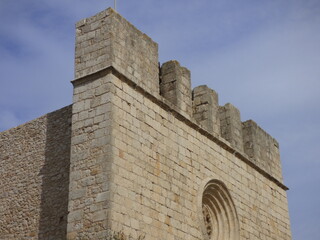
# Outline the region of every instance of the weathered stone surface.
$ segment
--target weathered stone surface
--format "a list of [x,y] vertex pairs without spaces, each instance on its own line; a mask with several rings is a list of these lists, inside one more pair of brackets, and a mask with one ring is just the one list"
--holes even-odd
[[159,94],[159,78],[158,55],[158,45],[147,36],[136,28],[112,9],[110,8],[92,17],[79,21],[76,26],[76,45],[75,68],[75,78],[79,78],[96,72],[110,66],[115,68],[124,75],[153,94]]
[[220,122],[221,132],[221,136],[225,139],[230,142],[233,147],[242,152],[243,152],[243,148],[242,129],[242,124],[240,116],[240,112],[236,107],[229,103],[225,104],[227,105],[221,106],[220,106],[219,110]]
[[[209,179],[217,179],[225,184],[231,195],[238,216],[240,228],[239,239],[291,239],[285,190],[234,155],[234,150],[226,150],[216,143],[199,133],[197,129],[189,126],[187,118],[172,117],[172,112],[162,108],[160,103],[154,102],[146,96],[137,97],[141,94],[118,79],[113,80],[117,90],[115,95],[123,100],[130,96],[130,109],[126,109],[116,106],[112,109],[120,116],[127,116],[114,119],[115,123],[113,129],[114,146],[117,150],[112,162],[114,191],[111,198],[110,220],[112,229],[119,230],[125,228],[127,234],[133,234],[144,233],[148,239],[204,239],[199,227],[198,216],[201,212],[197,204],[197,200],[202,193],[198,191],[201,185]],[[142,108],[146,115],[138,116],[133,113],[138,111]],[[140,126],[144,131],[137,130],[136,126]],[[161,125],[157,124],[157,119],[161,119]],[[139,223],[132,224],[133,219]],[[124,155],[118,154],[125,151]]]
[[260,239],[269,240],[291,240],[286,192],[287,188],[282,182],[281,167],[277,142],[252,121],[241,123],[239,110],[230,104],[219,107],[217,93],[205,86],[196,87],[191,95],[190,72],[175,61],[169,61],[163,65],[159,74],[156,44],[110,8],[93,17],[80,21],[77,25],[76,56],[76,78],[73,82],[74,88],[73,105],[49,114],[13,129],[0,133],[0,239],[67,239],[71,240],[94,239],[105,239],[111,235],[139,237],[144,235],[146,240],[190,240],[211,239],[216,237],[215,228],[224,233],[219,239],[230,240]]
[[186,68],[180,66],[179,62],[175,61],[170,61],[163,64],[161,68],[160,75],[160,94],[176,106],[182,111],[182,114],[187,114],[188,116],[192,116],[192,99],[191,84],[191,80],[190,71]]
[[218,95],[215,91],[209,88],[205,85],[199,86],[193,89],[193,116],[196,121],[203,127],[208,131],[215,134],[220,135],[220,121],[219,114]]
[[[119,104],[118,107],[122,107],[122,103],[118,101],[113,97],[116,90],[112,83],[114,76],[109,74],[94,81],[74,82],[74,102],[73,106],[88,106],[83,108],[73,107],[72,124],[71,149],[70,168],[69,202],[68,231],[68,239],[84,239],[88,237],[91,239],[98,239],[98,236],[107,230],[108,226],[107,221],[107,213],[110,206],[110,195],[111,163],[113,151],[112,146],[113,119],[114,115],[112,109],[114,108],[113,104]],[[73,217],[78,215],[81,210],[81,218]]]
[[279,146],[278,142],[262,129],[252,120],[247,120],[249,121],[243,122],[243,127],[242,131],[243,133],[244,151],[256,165],[260,167],[277,179],[282,180],[282,174],[280,162]]
[[0,239],[4,240],[29,239],[65,239],[67,224],[67,215],[69,176],[70,152],[71,128],[71,106],[68,106],[27,123],[21,126],[0,133]]

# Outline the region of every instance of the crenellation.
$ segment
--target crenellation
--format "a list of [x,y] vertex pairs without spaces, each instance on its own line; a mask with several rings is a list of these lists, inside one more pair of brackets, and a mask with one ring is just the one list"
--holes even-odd
[[221,132],[221,136],[229,142],[230,142],[233,147],[242,152],[243,152],[242,128],[242,124],[240,114],[240,112],[236,107],[229,103],[219,107],[219,113]]
[[219,114],[218,95],[215,91],[207,87],[206,85],[202,85],[197,87],[193,89],[193,117],[202,127],[208,131],[213,134],[220,135],[220,123]]
[[122,74],[132,80],[137,84],[145,89],[149,92],[155,95],[159,93],[159,78],[158,55],[158,45],[150,38],[145,34],[141,32],[130,23],[110,8],[101,12],[98,17],[93,17],[82,20],[76,24],[76,29],[75,74],[76,79],[98,72],[108,67],[112,67],[116,69]]
[[92,17],[79,21],[76,26],[75,80],[73,80],[73,105],[42,117],[15,129],[0,133],[0,172],[4,177],[0,184],[0,239],[66,239],[70,240],[91,239],[109,239],[110,235],[130,236],[137,239],[160,240],[187,239],[191,240],[214,239],[234,240],[257,239],[291,240],[290,226],[286,193],[287,187],[283,184],[278,142],[251,120],[241,123],[240,111],[230,103],[219,107],[218,93],[204,85],[191,89],[191,73],[177,61],[170,61],[158,66],[158,45],[113,10],[108,9]]
[[243,128],[242,129],[243,133],[244,151],[254,163],[263,169],[271,175],[277,179],[282,182],[282,177],[280,161],[279,146],[278,142],[262,129],[252,120],[247,121],[242,123]]
[[166,99],[176,106],[184,113],[191,117],[192,115],[192,102],[191,81],[190,72],[186,67],[181,67],[179,61],[168,61],[161,66],[160,75],[160,94]]

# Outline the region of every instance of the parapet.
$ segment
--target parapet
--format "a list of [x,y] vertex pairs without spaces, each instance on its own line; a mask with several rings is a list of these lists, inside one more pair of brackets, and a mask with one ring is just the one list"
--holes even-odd
[[255,164],[269,173],[281,182],[282,182],[282,177],[280,159],[279,149],[279,145],[277,141],[273,138],[261,128],[252,120],[249,120],[242,123],[243,143],[244,151]]
[[193,89],[193,116],[196,121],[206,130],[211,133],[216,133],[214,134],[220,135],[220,123],[219,114],[218,95],[215,91],[209,88],[205,85],[197,87]]
[[219,108],[219,114],[221,129],[221,136],[225,139],[230,142],[232,146],[236,148],[238,150],[243,151],[242,132],[242,125],[241,121],[240,112],[236,107],[229,103],[225,104],[227,105],[221,106]]
[[158,57],[158,44],[137,29],[113,10],[110,8],[92,17],[85,19],[77,23],[75,67],[75,74],[76,80],[85,78],[110,67],[141,89],[165,104],[169,105],[182,116],[197,125],[211,135],[227,144],[254,165],[282,183],[282,177],[278,143],[268,134],[252,121],[241,122],[240,112],[236,107],[229,103],[219,107],[217,92],[205,86],[201,86],[191,89],[191,75],[188,69],[181,66],[179,62],[174,60],[166,62],[159,68]]
[[77,79],[95,73],[108,67],[112,67],[131,80],[151,93],[155,94],[159,92],[159,78],[158,55],[158,45],[150,38],[135,27],[111,8],[109,8],[92,17],[81,20],[76,25],[75,71],[75,78]]
[[185,113],[189,116],[192,117],[192,99],[191,82],[190,71],[186,68],[180,66],[179,62],[175,61],[170,61],[163,64],[160,71],[160,94],[165,98],[178,107],[181,111]]

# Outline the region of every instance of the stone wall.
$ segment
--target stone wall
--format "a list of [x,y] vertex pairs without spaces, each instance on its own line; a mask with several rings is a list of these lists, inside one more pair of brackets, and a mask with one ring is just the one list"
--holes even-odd
[[6,240],[27,239],[65,239],[67,224],[67,217],[69,174],[71,129],[70,130],[71,118],[71,105],[39,118],[13,129],[0,133],[0,173],[1,177],[0,184],[0,239]]
[[75,78],[80,78],[104,69],[107,67],[112,66],[137,84],[143,87],[153,94],[159,94],[159,85],[158,44],[137,29],[113,10],[110,8],[90,18],[84,19],[76,24],[76,37]]
[[196,120],[199,125],[210,133],[220,136],[227,140],[235,150],[245,155],[255,165],[278,181],[282,182],[282,176],[278,144],[267,132],[261,133],[254,129],[262,129],[256,124],[250,124],[254,121],[241,122],[240,112],[236,107],[229,103],[223,106],[218,106],[218,96],[214,91],[205,86],[196,87],[193,91],[191,87],[191,75],[189,70],[181,65],[176,61],[169,61],[163,64],[159,72],[158,61],[158,46],[152,40],[111,9],[108,9],[92,17],[83,20],[77,23],[75,79],[81,79],[109,68],[113,69],[132,81],[133,84],[142,88],[159,99],[159,93],[166,100],[172,104],[172,108],[177,109],[182,116]]
[[242,123],[244,151],[248,155],[252,162],[269,173],[277,179],[282,182],[283,180],[280,159],[279,147],[279,143],[267,133],[262,129],[252,120],[247,121]]
[[192,115],[192,101],[191,80],[190,71],[186,68],[180,66],[179,62],[175,61],[170,61],[165,63],[161,66],[160,79],[160,94],[166,99],[174,105],[177,106],[181,114],[185,115],[190,118]]
[[0,239],[105,239],[110,231],[123,232],[134,237],[145,236],[145,240],[191,240],[216,238],[220,240],[239,239],[290,240],[291,236],[286,193],[287,187],[283,184],[278,143],[253,121],[242,122],[239,110],[231,104],[219,106],[217,93],[204,85],[191,90],[191,73],[177,61],[169,61],[158,67],[157,44],[110,8],[96,15],[77,23],[76,51],[73,105],[54,112],[16,128],[0,133],[1,174],[0,191]]
[[[103,237],[108,229],[122,231],[135,237],[145,235],[147,239],[202,239],[206,236],[201,206],[202,197],[201,186],[205,185],[206,181],[221,182],[230,201],[236,210],[232,213],[234,226],[239,226],[239,231],[233,235],[236,239],[290,239],[290,228],[286,198],[286,186],[283,186],[278,146],[273,138],[265,132],[252,121],[242,123],[239,110],[231,104],[218,106],[218,95],[206,86],[197,87],[192,92],[190,72],[176,61],[166,62],[157,70],[156,45],[151,40],[135,28],[118,14],[109,9],[91,18],[80,21],[77,25],[76,58],[76,74],[74,98],[71,158],[71,175],[68,229],[68,239],[92,238],[99,239]],[[96,58],[96,54],[106,54],[106,59],[99,62],[100,57]],[[98,172],[101,176],[95,176],[91,171]]]
[[216,135],[220,135],[221,129],[220,124],[220,120],[218,100],[218,94],[213,90],[204,85],[203,86],[199,86],[193,89],[193,117],[197,122],[200,126],[209,132]]
[[110,200],[110,215],[111,227],[117,231],[124,230],[124,232],[133,236],[145,235],[147,240],[166,239],[204,239],[200,230],[202,209],[199,209],[199,199],[202,195],[201,186],[209,179],[216,179],[222,181],[230,192],[237,211],[240,227],[240,239],[291,239],[287,205],[286,190],[260,173],[252,166],[235,155],[222,138],[212,141],[215,137],[199,132],[197,125],[163,103],[161,99],[157,100],[142,91],[130,87],[127,80],[119,78],[112,81],[116,88],[113,105],[114,119],[112,135],[113,140],[112,180],[114,186]]
[[74,92],[72,118],[71,162],[70,169],[69,204],[68,227],[68,239],[102,239],[107,234],[108,224],[108,211],[110,207],[110,194],[111,170],[110,165],[113,152],[111,148],[113,127],[112,124],[112,98],[113,86],[111,83],[114,75],[108,74],[105,76],[99,76],[99,78],[88,78],[84,80],[78,80],[74,81]]

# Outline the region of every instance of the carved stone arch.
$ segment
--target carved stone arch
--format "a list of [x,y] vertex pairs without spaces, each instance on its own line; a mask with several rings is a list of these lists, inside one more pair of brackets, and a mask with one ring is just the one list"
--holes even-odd
[[230,194],[226,186],[222,181],[215,179],[211,179],[205,181],[201,187],[199,196],[198,201],[199,215],[200,227],[205,240],[240,240],[240,233],[239,222],[235,206],[232,199]]

